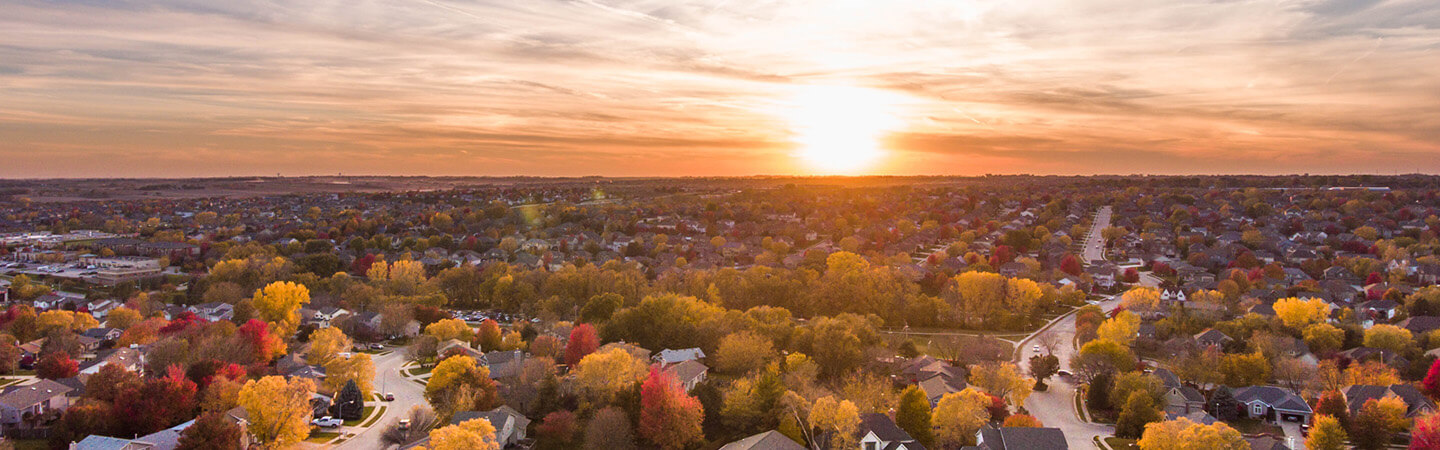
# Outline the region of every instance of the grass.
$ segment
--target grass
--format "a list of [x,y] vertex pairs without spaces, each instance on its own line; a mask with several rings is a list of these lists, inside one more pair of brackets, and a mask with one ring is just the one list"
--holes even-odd
[[1284,435],[1283,429],[1278,426],[1268,423],[1258,419],[1246,418],[1237,418],[1236,420],[1228,421],[1227,423],[1243,434],[1251,435],[1265,433],[1280,436]]
[[33,369],[17,369],[11,373],[12,375],[21,376],[32,376],[36,374]]
[[1077,389],[1073,399],[1074,401],[1075,412],[1083,422],[1089,422],[1089,420],[1086,409],[1083,402],[1083,389]]
[[357,426],[363,421],[369,418],[371,413],[374,411],[375,407],[373,406],[367,406],[362,410],[362,419],[348,420],[343,422],[343,426]]
[[377,412],[366,421],[362,426],[367,428],[372,426],[383,416],[388,406],[380,406]]
[[306,442],[322,444],[330,441],[340,436],[340,433],[336,432],[312,432],[310,436],[304,441]]
[[9,440],[15,450],[48,450],[50,447],[47,439],[24,439],[20,440]]
[[416,376],[430,373],[433,369],[433,366],[421,366],[423,367],[413,368],[408,370],[407,372],[409,376]]
[[1133,439],[1126,439],[1115,437],[1105,437],[1105,443],[1115,450],[1140,449],[1136,444],[1137,441]]
[[21,382],[24,379],[20,378],[4,378],[0,380],[0,387],[4,387]]

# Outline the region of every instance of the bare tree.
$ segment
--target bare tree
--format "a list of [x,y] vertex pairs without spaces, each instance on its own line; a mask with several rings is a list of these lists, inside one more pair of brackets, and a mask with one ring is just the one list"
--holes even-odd
[[403,446],[420,440],[428,436],[430,430],[437,425],[437,418],[433,410],[423,405],[418,405],[411,408],[408,415],[410,422],[409,427],[402,427],[398,421],[385,428],[381,438],[383,442],[394,445]]
[[1052,331],[1047,331],[1036,336],[1037,343],[1045,350],[1047,354],[1053,355],[1060,347],[1062,340],[1060,335]]

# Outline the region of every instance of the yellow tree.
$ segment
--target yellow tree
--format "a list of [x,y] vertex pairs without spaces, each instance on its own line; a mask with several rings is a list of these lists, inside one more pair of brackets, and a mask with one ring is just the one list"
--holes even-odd
[[974,437],[980,428],[990,417],[987,407],[992,403],[987,394],[968,388],[960,392],[947,394],[943,396],[932,413],[932,423],[936,428],[936,439],[947,447],[957,447],[975,444]]
[[1345,430],[1334,416],[1321,414],[1315,417],[1314,426],[1304,444],[1308,450],[1341,450],[1345,448],[1345,443],[1348,439],[1348,435]]
[[35,323],[36,328],[42,336],[56,330],[67,330],[71,329],[76,315],[72,311],[60,310],[52,310],[40,313],[37,317]]
[[334,327],[328,327],[316,331],[311,335],[309,347],[305,356],[308,363],[314,365],[325,365],[342,352],[349,351],[353,345],[353,341],[340,330]]
[[1035,383],[1033,379],[1026,378],[1014,363],[1005,362],[1001,363],[982,364],[973,366],[969,379],[970,383],[990,394],[999,397],[1009,399],[1012,405],[1023,405],[1026,398],[1030,395]]
[[476,418],[454,425],[445,426],[432,430],[429,435],[429,442],[420,450],[499,450],[500,446],[496,439],[496,431],[491,423],[483,418]]
[[1217,422],[1211,425],[1198,424],[1184,417],[1174,420],[1147,424],[1143,434],[1137,445],[1143,450],[1249,450],[1251,446],[1237,430],[1222,422]]
[[849,448],[855,445],[855,434],[859,424],[859,415],[857,406],[848,400],[838,400],[832,396],[826,396],[816,400],[809,414],[810,425],[821,430],[829,435],[830,448]]
[[406,260],[393,262],[389,269],[389,279],[399,292],[411,292],[417,287],[426,281],[425,270],[423,264],[418,261]]
[[1038,305],[1044,294],[1038,284],[1031,280],[1020,278],[1015,278],[1007,280],[1007,287],[1005,299],[1006,306],[1020,316],[1028,316]]
[[1303,334],[1304,341],[1311,350],[1316,353],[1324,353],[1330,351],[1339,350],[1344,341],[1344,331],[1334,326],[1327,323],[1317,323],[1309,326],[1304,329]]
[[457,339],[468,342],[473,337],[474,331],[464,320],[451,318],[453,319],[444,319],[433,323],[425,327],[424,333],[434,336],[442,342],[451,339]]
[[106,317],[106,326],[119,329],[127,329],[142,321],[143,319],[139,312],[128,307],[121,307],[112,310]]
[[1363,342],[1364,346],[1384,349],[1399,353],[1404,353],[1410,346],[1414,345],[1413,337],[1410,330],[1393,325],[1385,324],[1380,324],[1367,329],[1365,333]]
[[1127,347],[1133,343],[1137,336],[1141,324],[1141,320],[1137,315],[1127,310],[1121,312],[1114,317],[1103,322],[1099,327],[1097,331],[1097,336],[1099,339],[1108,340]]
[[284,337],[292,336],[298,328],[300,321],[297,311],[301,306],[310,303],[310,294],[308,288],[298,283],[276,281],[255,292],[252,302],[257,312],[263,320],[271,324],[271,330],[279,336]]
[[1394,395],[1388,395],[1377,400],[1377,405],[1380,412],[1380,416],[1384,418],[1387,426],[1391,432],[1402,432],[1408,430],[1411,424],[1411,420],[1406,417],[1408,408],[1404,400]]
[[338,392],[349,381],[354,380],[362,393],[372,392],[375,375],[374,363],[370,355],[365,353],[357,353],[347,358],[333,357],[327,360],[323,366],[326,371],[326,377],[323,382],[323,386],[326,392]]
[[98,327],[100,323],[91,314],[77,311],[73,313],[73,319],[71,325],[71,329],[74,331],[79,332]]
[[619,346],[605,351],[592,353],[581,359],[575,370],[575,381],[582,391],[598,399],[609,399],[622,390],[630,388],[646,376],[648,367],[646,363]]
[[237,401],[247,414],[248,430],[264,449],[288,448],[301,442],[309,435],[312,412],[310,401],[315,388],[310,380],[298,377],[294,378],[287,382],[282,376],[269,376],[256,380],[249,381],[241,389]]
[[1329,316],[1329,305],[1321,299],[1313,298],[1306,300],[1292,297],[1279,300],[1272,306],[1284,325],[1292,329],[1301,330],[1312,324],[1324,321]]
[[1157,289],[1150,287],[1135,287],[1125,292],[1121,297],[1121,304],[1126,310],[1147,311],[1152,311],[1158,309],[1160,304],[1160,293]]

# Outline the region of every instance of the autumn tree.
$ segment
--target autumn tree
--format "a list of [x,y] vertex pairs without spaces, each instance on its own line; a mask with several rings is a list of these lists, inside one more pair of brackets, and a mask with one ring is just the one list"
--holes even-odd
[[948,447],[974,445],[974,437],[982,425],[991,418],[987,408],[992,403],[989,396],[973,389],[968,388],[960,392],[944,395],[938,403],[933,413],[932,421],[936,428],[936,438],[939,443]]
[[584,449],[589,450],[632,450],[636,448],[630,421],[622,409],[615,407],[607,407],[597,412],[587,425],[584,434]]
[[462,341],[469,342],[474,336],[473,330],[467,323],[460,319],[450,318],[452,319],[443,319],[426,326],[423,331],[427,335],[433,336],[437,339],[442,342],[452,339],[457,339]]
[[992,395],[1010,400],[1012,404],[1023,405],[1026,398],[1030,395],[1034,385],[1034,380],[1025,378],[1021,372],[1013,363],[1007,362],[1003,363],[991,363],[972,366],[969,382],[973,385]]
[[123,330],[127,329],[141,322],[143,318],[138,311],[127,307],[121,307],[111,310],[106,316],[106,326]]
[[79,371],[78,364],[68,353],[62,352],[53,352],[41,358],[36,365],[36,376],[43,379],[57,379],[74,377]]
[[287,349],[284,341],[281,337],[270,331],[270,324],[256,319],[251,319],[237,329],[237,335],[242,345],[246,348],[252,361],[257,362],[267,363],[277,357],[284,355]]
[[1137,337],[1141,320],[1137,315],[1128,311],[1122,311],[1114,317],[1103,322],[1099,327],[1097,331],[1098,339],[1111,341],[1127,347],[1131,345]]
[[280,336],[285,337],[292,336],[298,328],[300,323],[300,318],[297,313],[298,309],[310,301],[310,293],[308,288],[301,284],[290,282],[278,281],[272,283],[257,291],[252,298],[252,302],[257,312],[264,321],[268,322],[275,333]]
[[544,416],[540,424],[536,426],[536,432],[541,436],[545,437],[547,441],[562,445],[568,445],[572,443],[575,437],[577,424],[575,414],[569,411],[555,411]]
[[1142,436],[1136,444],[1142,450],[1248,450],[1252,447],[1239,432],[1223,422],[1219,422],[1209,425],[1198,424],[1184,417],[1175,420],[1152,423],[1146,426]]
[[722,339],[714,357],[714,363],[717,371],[728,374],[743,374],[763,367],[775,354],[771,340],[749,331],[743,331],[728,335]]
[[201,414],[194,423],[181,432],[176,449],[181,450],[243,450],[243,431],[240,426],[229,419],[223,411],[212,411]]
[[1151,287],[1135,287],[1125,292],[1121,297],[1121,306],[1128,311],[1155,311],[1159,309],[1160,303],[1160,291]]
[[621,391],[629,388],[646,376],[647,364],[622,348],[617,347],[601,352],[592,353],[584,357],[574,369],[574,379],[580,390],[593,398],[603,400],[612,398]]
[[1267,382],[1270,377],[1270,364],[1261,353],[1256,352],[1248,354],[1227,354],[1221,360],[1220,371],[1227,386],[1234,387],[1239,387],[1261,385]]
[[1058,372],[1060,363],[1059,358],[1052,354],[1032,356],[1029,360],[1029,370],[1031,375],[1036,381],[1034,388],[1036,390],[1044,390],[1046,387],[1045,381]]
[[1352,420],[1352,426],[1350,430],[1351,443],[1359,450],[1377,450],[1387,447],[1394,430],[1390,417],[1377,399],[1369,399],[1363,405]]
[[1346,385],[1363,385],[1388,386],[1401,383],[1401,379],[1395,368],[1382,362],[1373,360],[1361,363],[1353,362],[1343,371]]
[[1089,342],[1082,346],[1079,352],[1073,356],[1070,365],[1075,372],[1084,382],[1088,382],[1095,376],[1101,373],[1129,370],[1133,368],[1135,363],[1133,354],[1130,349],[1110,340],[1098,339]]
[[426,399],[434,406],[441,417],[449,417],[457,412],[469,410],[489,410],[497,400],[497,386],[490,376],[488,368],[480,365],[471,357],[462,355],[447,358],[439,363],[434,369],[425,390]]
[[128,431],[135,434],[144,435],[156,432],[180,423],[192,417],[196,408],[196,384],[185,377],[179,366],[171,366],[164,377],[145,379],[143,383],[125,385],[116,396],[115,409]]
[[1005,420],[1002,424],[1002,427],[1007,427],[1040,428],[1044,427],[1043,423],[1038,419],[1032,416],[1024,414],[1016,414],[1008,417]]
[[278,376],[269,376],[247,382],[241,390],[239,396],[239,404],[246,412],[249,432],[263,448],[272,449],[289,448],[304,440],[310,433],[309,419],[312,413],[310,401],[315,389],[312,381],[299,377],[293,378],[288,381]]
[[1431,413],[1416,419],[1412,431],[1410,449],[1414,450],[1431,449],[1440,448],[1440,414]]
[[858,408],[851,402],[847,400],[838,400],[832,396],[826,396],[816,400],[809,413],[808,421],[811,427],[818,429],[819,433],[816,437],[817,441],[829,443],[830,448],[848,448],[855,445],[855,434],[860,423]]
[[480,349],[484,351],[493,351],[500,350],[502,346],[502,333],[497,322],[491,319],[485,319],[479,326],[476,334],[475,339]]
[[679,449],[704,439],[704,434],[701,428],[704,411],[698,400],[688,395],[673,376],[656,367],[651,369],[641,389],[641,408],[639,427],[639,435],[662,449]]
[[1415,344],[1410,330],[1387,324],[1378,324],[1365,331],[1363,342],[1363,346],[1383,349],[1398,353],[1402,353]]
[[1273,306],[1276,315],[1286,327],[1296,330],[1302,330],[1314,323],[1323,322],[1329,315],[1329,306],[1324,300],[1317,298],[1303,300],[1293,297],[1281,299],[1275,302]]
[[306,362],[312,365],[319,365],[323,366],[337,358],[339,353],[351,351],[354,345],[352,340],[340,329],[333,327],[328,327],[317,330],[310,335],[310,343],[305,355]]
[[1349,407],[1343,394],[1339,391],[1325,391],[1317,400],[1314,411],[1317,416],[1322,415],[1327,416],[1337,421],[1344,428],[1348,428],[1350,419],[1349,414]]
[[1338,328],[1327,323],[1317,323],[1308,326],[1304,329],[1303,334],[1304,341],[1311,350],[1317,354],[1323,354],[1335,351],[1340,349],[1344,342],[1345,332]]
[[372,392],[375,375],[374,363],[370,355],[365,353],[355,353],[347,358],[336,357],[331,359],[323,366],[326,371],[326,376],[322,384],[322,389],[326,392],[336,392],[349,382],[354,382],[358,384],[361,392]]
[[1157,404],[1152,393],[1137,390],[1131,391],[1121,410],[1116,422],[1116,436],[1124,438],[1139,438],[1145,430],[1147,424],[1164,420],[1164,413]]
[[572,328],[568,341],[565,348],[565,363],[574,368],[584,358],[594,352],[599,347],[599,340],[594,327],[589,324],[580,324]]
[[931,419],[932,413],[927,393],[919,385],[913,385],[905,389],[900,398],[899,405],[895,418],[896,424],[927,448],[933,446],[934,437]]
[[427,450],[500,450],[500,445],[496,439],[496,430],[488,420],[483,418],[478,418],[465,421],[455,425],[450,425],[437,428],[430,432],[429,440],[422,449]]

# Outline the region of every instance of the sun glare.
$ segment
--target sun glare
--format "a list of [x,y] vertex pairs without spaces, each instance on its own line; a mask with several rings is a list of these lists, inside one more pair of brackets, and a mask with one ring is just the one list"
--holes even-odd
[[885,156],[882,140],[886,134],[899,128],[903,123],[895,114],[894,109],[899,102],[898,96],[885,91],[848,86],[804,86],[798,91],[792,101],[793,108],[785,114],[790,123],[794,142],[799,146],[796,156],[818,174],[853,174],[866,172]]

